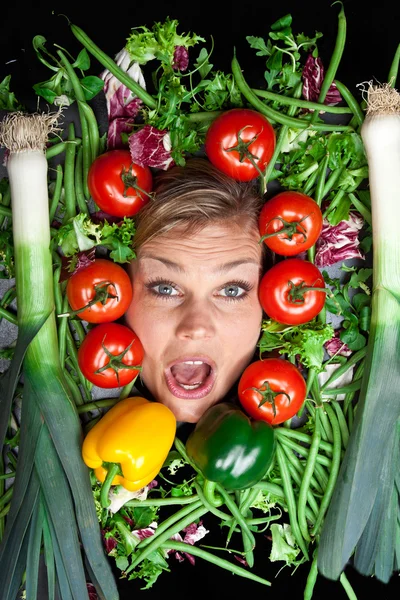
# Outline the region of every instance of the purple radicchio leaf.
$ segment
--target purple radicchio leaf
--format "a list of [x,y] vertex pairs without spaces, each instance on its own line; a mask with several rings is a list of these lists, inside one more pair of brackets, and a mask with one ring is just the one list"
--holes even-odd
[[[309,53],[302,73],[303,85],[302,95],[307,101],[317,102],[318,100],[325,73],[321,59],[319,57],[315,58]],[[342,98],[337,88],[335,83],[332,83],[325,97],[324,104],[329,105],[334,105],[340,102]]]
[[248,565],[247,561],[242,557],[237,555],[234,555],[234,558],[240,563],[244,566],[247,567]]
[[187,70],[189,63],[189,54],[187,49],[183,46],[176,46],[174,52],[172,68],[175,70],[178,70],[182,72]]
[[324,219],[322,230],[319,238],[316,243],[316,248],[315,265],[320,268],[330,266],[336,263],[355,258],[365,259],[364,255],[359,251],[359,233],[363,226],[364,222],[363,218],[358,214],[349,212],[349,220],[344,220],[334,226],[330,225],[328,221]]
[[[189,526],[183,529],[183,531],[185,534],[184,538],[178,533],[173,535],[171,539],[184,542],[190,545],[194,545],[198,541],[202,539],[209,531],[203,527],[201,520],[198,525],[195,523],[190,524]],[[180,553],[173,550],[168,550],[166,554],[174,553],[175,558],[180,562],[182,562],[186,556],[186,559],[193,565],[195,565],[195,557],[189,553],[186,552]]]
[[333,337],[324,344],[325,348],[329,356],[331,357],[335,355],[339,355],[347,357],[351,355],[352,352],[345,343],[341,341],[340,336],[340,331],[336,330]]
[[[142,105],[142,101],[136,96],[113,75],[107,69],[101,73],[101,78],[105,81],[104,89],[107,105],[109,128],[108,126],[107,147],[108,150],[125,147],[121,137],[121,133],[130,133],[136,117]],[[124,71],[137,83],[144,89],[146,89],[145,81],[140,67],[137,62],[131,63],[129,55],[124,48],[115,56],[115,61],[120,68]]]
[[91,583],[87,582],[86,585],[88,593],[89,600],[98,600],[98,596],[96,592],[95,586]]
[[115,549],[118,543],[116,539],[111,535],[109,534],[109,530],[107,529],[103,529],[105,530],[101,530],[101,532],[106,553],[109,554]]
[[147,527],[131,531],[131,534],[135,537],[140,541],[147,538],[153,536],[157,527],[157,523],[153,522]]
[[171,146],[169,133],[165,130],[159,130],[150,125],[145,125],[140,130],[129,137],[129,146],[132,162],[140,166],[145,167],[145,166],[165,170],[173,166],[174,162],[170,152]]

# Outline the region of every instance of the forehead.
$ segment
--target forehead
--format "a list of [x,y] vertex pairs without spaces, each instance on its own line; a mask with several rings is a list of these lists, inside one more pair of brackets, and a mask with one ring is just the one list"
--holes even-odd
[[140,262],[147,262],[155,258],[162,258],[165,264],[173,263],[181,266],[185,269],[192,265],[202,266],[244,262],[262,267],[262,247],[259,241],[260,236],[257,227],[244,227],[237,223],[213,223],[203,228],[199,231],[188,234],[183,226],[178,226],[167,233],[156,237],[141,246],[137,253],[137,257]]

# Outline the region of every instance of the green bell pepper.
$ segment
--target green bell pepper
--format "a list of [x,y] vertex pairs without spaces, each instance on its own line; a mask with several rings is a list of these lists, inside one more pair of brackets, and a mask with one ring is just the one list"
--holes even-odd
[[266,422],[259,420],[252,420],[241,410],[232,404],[225,402],[213,406],[201,417],[186,443],[186,450],[189,457],[201,472],[206,480],[219,483],[227,490],[240,490],[250,487],[263,478],[271,464],[275,449],[275,438],[274,429]]

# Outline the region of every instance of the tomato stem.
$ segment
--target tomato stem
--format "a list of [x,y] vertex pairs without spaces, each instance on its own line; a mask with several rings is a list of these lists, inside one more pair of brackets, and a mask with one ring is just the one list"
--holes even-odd
[[258,408],[262,407],[266,403],[270,404],[273,411],[274,417],[276,417],[276,409],[275,400],[276,396],[283,394],[287,397],[290,404],[291,398],[287,393],[282,390],[275,391],[271,389],[268,379],[262,383],[263,384],[261,388],[253,387],[247,388],[255,391],[261,395],[262,399],[258,405]]
[[266,230],[272,221],[277,220],[282,223],[282,228],[279,230],[272,233],[266,234],[261,237],[260,242],[264,241],[265,239],[279,235],[285,234],[290,241],[296,233],[303,236],[303,243],[307,241],[307,236],[306,229],[301,223],[310,216],[306,215],[299,221],[292,221],[290,222],[278,216],[273,217],[266,225]]
[[58,313],[58,317],[73,317],[81,313],[97,303],[105,305],[109,299],[114,299],[119,300],[119,296],[116,294],[112,294],[107,290],[111,286],[116,292],[116,288],[114,283],[109,281],[105,281],[97,284],[94,284],[93,288],[95,293],[94,297],[85,305],[79,309],[59,314]]
[[112,354],[105,346],[104,341],[106,337],[105,335],[102,342],[102,346],[105,353],[109,358],[109,362],[95,371],[94,374],[99,374],[106,370],[110,368],[115,372],[117,381],[119,386],[119,375],[118,371],[122,369],[129,369],[134,370],[141,371],[142,367],[138,365],[128,365],[122,362],[125,355],[129,350],[133,344],[133,340],[120,354],[116,355]]
[[296,304],[304,303],[304,294],[309,291],[319,291],[325,293],[329,295],[332,294],[328,288],[315,287],[311,286],[307,286],[303,280],[297,285],[290,281],[288,283],[289,289],[288,296],[288,300],[293,303],[298,303]]
[[237,145],[230,148],[225,149],[226,153],[227,152],[237,151],[239,155],[239,160],[241,163],[247,158],[256,169],[260,177],[263,177],[263,173],[256,162],[260,158],[250,152],[249,147],[252,144],[258,139],[259,133],[255,134],[250,140],[246,142],[242,139],[241,135],[244,129],[245,129],[251,125],[247,125],[239,130],[238,135],[238,141]]

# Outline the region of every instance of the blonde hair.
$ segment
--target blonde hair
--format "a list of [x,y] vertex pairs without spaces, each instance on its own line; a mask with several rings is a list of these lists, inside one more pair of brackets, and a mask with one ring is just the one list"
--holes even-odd
[[247,230],[258,228],[258,218],[263,202],[255,182],[238,182],[220,171],[205,158],[190,158],[184,167],[176,166],[155,176],[154,195],[136,216],[136,233],[134,239],[134,250],[139,249],[143,244],[160,235],[165,234],[180,225],[184,225],[184,234],[190,235],[199,231],[211,223],[239,224]]

